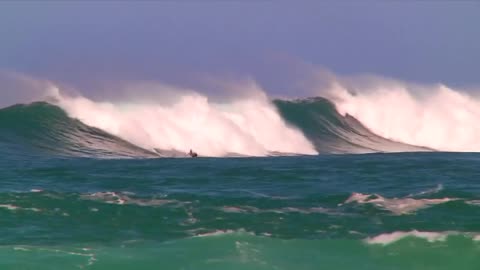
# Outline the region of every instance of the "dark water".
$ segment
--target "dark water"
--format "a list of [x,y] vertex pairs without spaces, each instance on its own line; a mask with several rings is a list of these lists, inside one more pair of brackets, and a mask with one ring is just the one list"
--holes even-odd
[[23,159],[3,157],[0,162],[2,184],[0,190],[0,243],[0,269],[477,269],[480,265],[480,213],[479,154],[406,153],[400,154],[332,155],[301,157],[110,160],[75,158],[32,157]]
[[70,118],[59,108],[46,103],[13,106],[0,111],[0,269],[249,269],[480,269],[480,154],[428,152],[360,154],[330,154],[381,151],[423,151],[428,149],[393,142],[372,134],[353,118],[340,116],[329,101],[322,99],[311,99],[296,102],[276,101],[276,105],[285,120],[301,129],[322,154],[317,156],[218,158],[161,158],[153,151],[140,148],[119,138]]

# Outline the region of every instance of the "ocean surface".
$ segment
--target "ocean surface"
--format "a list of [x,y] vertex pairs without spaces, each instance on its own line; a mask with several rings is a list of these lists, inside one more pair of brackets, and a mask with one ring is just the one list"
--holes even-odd
[[59,104],[40,102],[0,109],[0,264],[1,270],[78,269],[274,269],[403,270],[480,269],[480,153],[440,152],[430,148],[388,140],[372,132],[353,116],[338,114],[332,102],[321,98],[294,101],[274,101],[275,106],[284,121],[301,132],[318,154],[310,154],[270,151],[265,155],[250,156],[244,153],[227,152],[224,156],[206,155],[199,151],[200,158],[189,158],[180,150],[148,148],[133,143],[129,138],[85,123]]

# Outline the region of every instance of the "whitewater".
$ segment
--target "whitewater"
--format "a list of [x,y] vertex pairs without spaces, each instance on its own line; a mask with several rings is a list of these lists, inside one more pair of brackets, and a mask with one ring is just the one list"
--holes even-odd
[[337,108],[341,114],[347,114],[359,119],[362,123],[376,134],[389,139],[409,144],[423,146],[442,151],[480,151],[480,143],[477,138],[480,134],[480,128],[476,123],[480,116],[480,101],[475,97],[465,92],[460,91],[441,84],[431,86],[427,89],[423,86],[415,85],[395,81],[375,82],[365,85],[357,85],[353,88],[336,81],[329,92],[336,101]]
[[[65,110],[71,117],[76,118],[88,125],[99,128],[124,139],[140,147],[151,150],[155,149],[170,150],[186,153],[192,148],[203,156],[225,156],[231,154],[254,156],[264,156],[274,152],[289,154],[317,154],[312,144],[296,129],[288,125],[280,116],[263,92],[258,91],[259,94],[251,98],[244,98],[221,104],[212,102],[206,96],[196,93],[178,96],[174,103],[165,105],[134,103],[117,104],[106,102],[95,102],[84,97],[70,97],[56,96],[57,104]],[[248,85],[245,87],[257,87]]]

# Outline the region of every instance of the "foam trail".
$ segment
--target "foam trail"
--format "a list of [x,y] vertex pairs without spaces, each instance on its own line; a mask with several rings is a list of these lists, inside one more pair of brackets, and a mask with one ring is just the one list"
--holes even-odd
[[256,90],[257,95],[221,104],[213,102],[206,96],[193,92],[181,92],[176,100],[167,105],[162,99],[157,104],[153,101],[123,104],[108,102],[96,102],[81,96],[73,97],[58,95],[58,104],[72,117],[77,118],[86,124],[99,128],[124,139],[136,145],[150,150],[154,149],[171,150],[183,152],[193,149],[203,156],[223,156],[233,153],[252,156],[265,156],[272,152],[303,154],[316,154],[314,147],[304,136],[301,132],[287,125],[265,95],[255,84],[251,82],[246,88]]
[[371,204],[377,207],[391,212],[396,215],[409,214],[416,211],[420,209],[426,208],[434,205],[441,204],[457,200],[460,200],[456,198],[427,199],[414,199],[409,197],[401,198],[393,198],[389,199],[377,194],[364,194],[355,192],[343,203],[346,204],[354,202],[361,204]]
[[366,86],[361,83],[352,83],[352,86],[337,80],[331,86],[330,93],[340,113],[344,115],[351,115],[360,121],[368,128],[375,133],[386,138],[409,144],[427,147],[443,151],[480,151],[480,126],[476,124],[480,118],[480,101],[471,96],[441,84],[429,87],[421,87],[396,81],[387,81],[376,78]]
[[365,239],[368,244],[378,244],[387,245],[408,237],[413,237],[422,238],[430,242],[441,241],[445,241],[448,236],[452,234],[458,234],[455,232],[425,232],[414,230],[409,232],[398,231],[390,233],[381,234],[377,236]]

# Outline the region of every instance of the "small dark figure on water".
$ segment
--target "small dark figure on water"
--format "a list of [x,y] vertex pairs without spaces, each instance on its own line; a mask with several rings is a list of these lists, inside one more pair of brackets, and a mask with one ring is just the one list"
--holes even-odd
[[198,157],[198,155],[195,151],[194,153],[190,148],[189,155],[192,157]]

